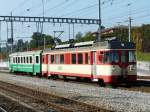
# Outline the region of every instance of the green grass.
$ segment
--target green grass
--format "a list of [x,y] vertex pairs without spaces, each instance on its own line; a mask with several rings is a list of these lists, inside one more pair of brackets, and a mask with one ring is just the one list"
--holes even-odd
[[138,52],[137,55],[137,60],[140,61],[150,61],[150,53],[146,53]]

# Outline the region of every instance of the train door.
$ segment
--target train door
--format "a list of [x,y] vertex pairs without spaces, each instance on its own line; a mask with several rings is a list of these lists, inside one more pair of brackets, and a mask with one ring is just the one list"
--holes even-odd
[[46,63],[45,67],[46,65],[46,75],[48,75],[48,71],[49,59],[49,55],[47,53],[45,56],[46,61],[45,59],[45,65]]
[[35,71],[35,66],[34,68],[35,62],[35,55],[32,56],[32,62],[33,60],[32,64],[33,62],[32,66],[33,70],[33,75]]
[[48,61],[47,66],[48,76],[51,76],[50,71],[50,66],[51,62],[50,64],[51,60],[51,55],[48,55]]
[[92,55],[91,58],[92,62],[91,60],[92,64],[92,78],[94,82],[96,80],[95,77],[97,75],[97,71],[96,58],[96,51],[94,51],[90,54]]

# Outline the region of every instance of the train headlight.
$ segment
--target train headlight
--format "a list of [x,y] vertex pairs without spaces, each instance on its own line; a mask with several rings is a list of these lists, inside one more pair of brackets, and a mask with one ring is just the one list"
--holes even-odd
[[116,69],[114,65],[112,68],[112,71],[115,71]]

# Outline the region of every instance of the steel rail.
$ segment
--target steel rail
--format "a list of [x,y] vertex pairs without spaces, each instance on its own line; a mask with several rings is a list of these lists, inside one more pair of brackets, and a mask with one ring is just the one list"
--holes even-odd
[[0,108],[0,112],[8,112],[6,110],[1,107]]
[[[48,106],[48,107],[57,111],[64,112],[76,112],[80,111],[85,112],[112,112],[92,105],[87,104],[80,102],[70,99],[59,96],[54,95],[45,93],[38,91],[37,91],[23,87],[22,87],[15,85],[0,81],[0,88],[4,89],[11,92],[15,92],[14,93],[22,95],[24,97],[29,97],[31,99],[32,97],[32,99],[43,103]],[[25,91],[22,90],[27,90],[27,92]],[[14,90],[15,89],[17,90]]]

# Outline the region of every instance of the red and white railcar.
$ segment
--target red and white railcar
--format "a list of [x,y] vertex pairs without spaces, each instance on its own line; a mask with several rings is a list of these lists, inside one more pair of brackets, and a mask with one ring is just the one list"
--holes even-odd
[[65,46],[66,45],[61,46],[57,46],[57,48],[53,50],[47,50],[43,51],[42,58],[43,61],[42,66],[42,75],[49,76],[59,76],[59,75],[67,77],[67,76],[76,77],[88,78],[94,81],[104,82],[105,83],[112,84],[124,81],[129,82],[136,81],[137,77],[136,68],[135,47],[135,44],[127,42],[111,41],[108,41],[104,42],[94,43],[90,46],[86,46],[85,42],[83,45],[85,45],[84,47],[80,47],[81,44],[79,43],[76,44],[70,48],[69,49],[69,44]]

